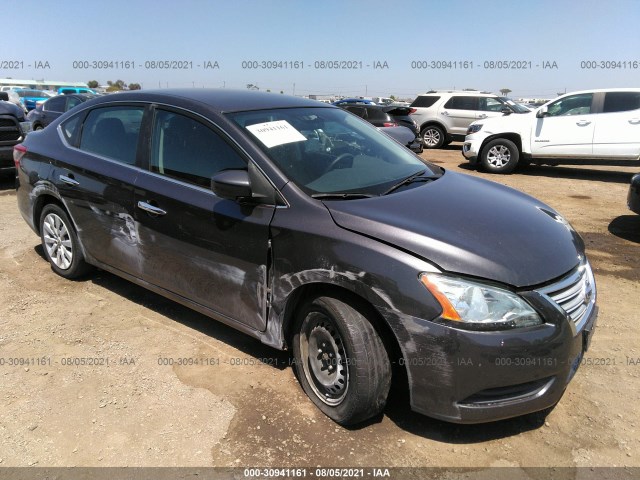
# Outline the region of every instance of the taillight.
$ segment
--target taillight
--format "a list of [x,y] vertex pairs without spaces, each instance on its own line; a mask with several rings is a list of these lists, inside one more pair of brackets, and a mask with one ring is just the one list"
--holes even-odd
[[17,171],[19,169],[21,160],[27,152],[27,148],[23,145],[19,144],[14,146],[13,151],[13,155],[14,163]]
[[414,113],[418,110],[415,108],[410,108],[409,111],[409,115]]
[[383,122],[383,127],[395,127],[399,125],[395,122]]

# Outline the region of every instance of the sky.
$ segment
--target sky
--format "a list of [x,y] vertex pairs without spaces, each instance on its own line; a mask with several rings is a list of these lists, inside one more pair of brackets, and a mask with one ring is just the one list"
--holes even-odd
[[105,2],[61,0],[52,4],[41,0],[1,0],[7,11],[29,18],[21,39],[12,44],[3,40],[0,50],[0,78],[33,79],[78,82],[119,80],[141,84],[144,89],[174,87],[246,88],[249,83],[261,89],[298,95],[391,96],[409,98],[431,89],[458,89],[471,88],[495,92],[508,87],[512,98],[552,98],[561,92],[595,88],[640,86],[640,0],[542,0],[538,1],[496,0],[406,0],[400,1],[356,0],[303,1],[299,0],[184,0],[169,3],[147,0],[109,0]]

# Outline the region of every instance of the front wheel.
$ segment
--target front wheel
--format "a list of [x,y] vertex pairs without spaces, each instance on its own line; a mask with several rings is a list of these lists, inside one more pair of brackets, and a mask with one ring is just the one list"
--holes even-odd
[[481,163],[483,167],[487,172],[504,174],[513,172],[518,165],[519,157],[519,151],[516,145],[510,140],[498,138],[488,143],[483,149],[481,155]]
[[336,422],[343,425],[354,424],[368,419],[380,413],[385,406],[391,383],[390,363],[383,343],[373,326],[360,312],[340,299],[332,297],[319,297],[305,304],[299,312],[293,343],[296,376],[305,392],[319,409]]

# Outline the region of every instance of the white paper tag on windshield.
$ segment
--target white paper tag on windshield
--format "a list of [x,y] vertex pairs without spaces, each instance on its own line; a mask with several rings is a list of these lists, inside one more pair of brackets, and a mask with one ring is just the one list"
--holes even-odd
[[307,140],[305,136],[303,135],[285,120],[284,120],[251,125],[246,127],[253,134],[268,148],[289,143]]

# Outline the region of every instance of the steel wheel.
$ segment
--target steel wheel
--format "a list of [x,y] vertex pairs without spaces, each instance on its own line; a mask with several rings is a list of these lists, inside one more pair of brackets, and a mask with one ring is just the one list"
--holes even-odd
[[357,423],[379,414],[385,406],[391,380],[391,369],[386,350],[376,330],[364,315],[369,309],[356,301],[344,298],[322,296],[310,300],[298,309],[292,342],[296,375],[304,391],[317,407],[334,421],[344,425]]
[[67,270],[71,265],[73,258],[73,245],[70,237],[68,228],[60,217],[54,213],[50,213],[44,217],[43,224],[43,236],[44,246],[52,263],[62,270]]
[[348,389],[348,373],[347,362],[342,339],[331,319],[319,313],[313,313],[306,324],[306,328],[300,337],[300,347],[303,359],[308,359],[303,363],[304,374],[311,387],[319,398],[328,405],[338,405],[344,398]]
[[421,133],[423,144],[425,148],[432,149],[441,147],[444,143],[444,133],[442,129],[436,126],[427,126]]

